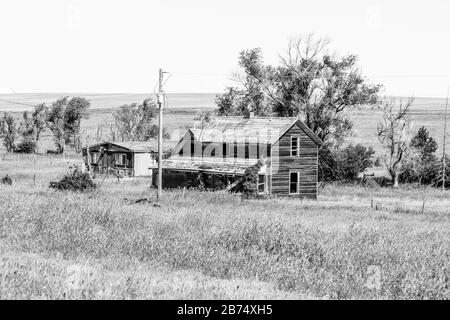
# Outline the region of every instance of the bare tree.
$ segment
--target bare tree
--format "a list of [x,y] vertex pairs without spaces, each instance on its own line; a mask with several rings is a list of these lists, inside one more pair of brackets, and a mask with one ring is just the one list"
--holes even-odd
[[409,109],[415,98],[411,97],[404,105],[401,100],[398,104],[394,98],[387,98],[380,104],[379,108],[382,112],[382,120],[378,123],[377,132],[379,141],[384,145],[387,150],[384,161],[389,174],[392,180],[394,188],[398,188],[398,178],[402,160],[406,153],[409,143],[409,133],[410,129]]

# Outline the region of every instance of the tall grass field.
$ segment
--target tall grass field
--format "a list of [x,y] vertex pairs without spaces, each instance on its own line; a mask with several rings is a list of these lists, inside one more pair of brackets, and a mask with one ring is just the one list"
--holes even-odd
[[[49,182],[59,180],[74,159],[24,156],[18,160],[8,156],[0,158],[0,171],[2,176],[7,173],[13,178],[13,185],[0,185],[0,299],[270,299],[450,299],[450,192],[406,187],[399,190],[345,185],[329,185],[320,191],[318,202],[278,198],[262,200],[245,200],[235,194],[176,190],[165,191],[160,202],[156,203],[155,192],[146,178],[120,180],[98,177],[99,190],[88,193],[61,192],[48,188]],[[136,199],[149,196],[155,202],[148,204],[130,204],[125,199]]]

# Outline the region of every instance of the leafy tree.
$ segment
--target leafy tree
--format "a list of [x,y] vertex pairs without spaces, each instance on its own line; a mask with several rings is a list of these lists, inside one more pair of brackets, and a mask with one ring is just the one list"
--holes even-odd
[[16,121],[12,114],[8,113],[4,113],[3,117],[0,120],[0,135],[3,139],[4,146],[6,147],[8,153],[9,152],[13,152],[15,148],[15,142],[17,137],[18,131]]
[[19,127],[19,132],[22,136],[25,140],[26,139],[30,140],[34,138],[35,130],[32,117],[30,113],[28,111],[24,111],[22,115],[22,120]]
[[427,158],[436,152],[438,145],[436,141],[433,137],[431,137],[429,132],[425,127],[421,127],[418,131],[416,135],[412,138],[410,143],[410,147],[417,150],[420,154],[423,159]]
[[81,147],[80,136],[81,120],[90,106],[90,102],[86,99],[82,97],[74,97],[68,101],[64,114],[64,138],[66,143],[72,146],[79,152]]
[[377,104],[380,86],[367,83],[357,66],[357,56],[349,55],[338,57],[328,53],[328,41],[323,39],[317,39],[311,35],[305,38],[294,39],[289,42],[287,54],[281,57],[281,65],[274,67],[263,63],[260,49],[242,51],[239,57],[239,63],[244,72],[243,76],[237,76],[242,85],[242,89],[234,88],[217,97],[218,115],[245,115],[249,108],[257,114],[261,115],[272,114],[282,117],[298,116],[325,142],[341,143],[352,130],[352,123],[349,117],[349,112],[365,105]]
[[378,127],[377,129],[379,141],[384,145],[387,150],[384,161],[388,172],[390,174],[394,188],[398,188],[398,183],[399,173],[403,158],[408,148],[408,130],[410,122],[409,121],[409,109],[415,98],[410,98],[404,105],[401,100],[398,105],[393,97],[391,99],[386,99],[379,107],[382,113],[382,121],[378,123]]
[[46,116],[47,108],[45,104],[40,104],[36,106],[35,106],[31,114],[34,128],[35,140],[37,142],[39,141],[41,133],[45,131],[46,125]]
[[367,169],[373,166],[373,155],[376,153],[372,147],[367,147],[360,144],[355,145],[351,144],[338,152],[339,172],[340,178],[344,180],[353,180],[357,178],[358,174],[362,173]]
[[68,102],[68,97],[59,98],[56,102],[52,103],[52,105],[47,111],[46,120],[46,124],[47,128],[51,131],[54,137],[55,141],[56,149],[56,153],[63,153],[65,148],[65,134],[64,130],[66,126],[64,121],[65,117],[65,112]]
[[216,96],[215,102],[218,107],[217,114],[221,116],[229,116],[242,115],[243,91],[232,87],[228,87],[224,93]]
[[41,104],[34,107],[34,108],[31,112],[25,111],[22,115],[22,120],[20,123],[18,132],[19,132],[23,139],[17,146],[16,152],[29,153],[34,153],[36,150],[38,141],[39,141],[41,133],[45,130],[46,124],[46,113],[47,109],[45,104]]
[[[54,102],[51,107],[46,110],[46,114],[45,123],[47,127],[52,133],[54,137],[57,150],[55,151],[58,153],[64,153],[65,145],[67,144],[71,145],[77,149],[80,132],[80,125],[82,117],[86,114],[86,112],[90,105],[89,101],[84,98],[78,97],[68,98],[70,97],[63,97]],[[37,115],[40,117],[42,111],[40,109]],[[39,117],[36,121],[40,121]]]
[[338,150],[338,147],[333,147],[327,144],[320,147],[318,155],[319,159],[318,168],[318,177],[319,181],[333,181],[338,180],[337,168],[339,167],[336,154]]
[[322,163],[319,165],[323,168],[319,172],[319,179],[323,181],[344,180],[355,180],[360,173],[373,166],[373,157],[375,153],[374,149],[371,147],[367,147],[360,144],[355,145],[351,144],[346,147],[341,149],[337,148],[322,148],[320,151],[319,158]]
[[435,139],[431,137],[428,131],[425,127],[421,127],[416,134],[411,140],[409,147],[405,155],[400,172],[399,178],[400,182],[425,184],[426,185],[435,183],[435,180],[439,177],[439,172],[442,168],[442,166],[435,155],[438,145]]
[[[154,123],[158,110],[156,103],[151,99],[147,99],[141,104],[134,103],[127,105],[123,105],[113,114],[115,127],[116,127],[118,132],[113,134],[118,136],[123,141],[131,140],[142,141],[146,141],[157,136],[159,131],[158,129],[158,125]],[[168,136],[167,131],[163,132],[164,137]]]

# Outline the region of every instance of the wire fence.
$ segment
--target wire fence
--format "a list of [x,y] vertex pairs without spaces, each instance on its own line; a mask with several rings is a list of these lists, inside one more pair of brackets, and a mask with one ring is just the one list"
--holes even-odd
[[66,162],[82,162],[83,158],[79,155],[75,154],[30,154],[8,153],[0,153],[0,162],[4,161],[7,162],[16,162],[17,165],[28,163],[43,164],[41,163],[46,162],[52,165],[57,163]]

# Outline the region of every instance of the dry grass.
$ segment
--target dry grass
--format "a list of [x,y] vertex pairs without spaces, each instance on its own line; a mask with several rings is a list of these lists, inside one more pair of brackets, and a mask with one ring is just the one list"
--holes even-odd
[[[395,191],[388,189],[366,189],[353,186],[327,186],[317,201],[275,199],[242,201],[237,195],[189,191],[184,199],[180,191],[165,192],[160,207],[145,205],[128,205],[123,199],[154,195],[147,179],[124,180],[119,183],[108,179],[99,191],[86,194],[57,192],[47,188],[49,182],[62,174],[68,163],[60,162],[48,167],[48,158],[38,158],[39,178],[33,184],[34,160],[18,168],[13,160],[0,162],[0,171],[10,172],[14,180],[13,186],[0,186],[0,298],[93,298],[97,299],[110,298],[126,299],[143,298],[274,298],[423,299],[427,298],[450,299],[450,213],[441,207],[449,200],[450,192],[411,189]],[[426,214],[418,214],[412,205],[410,211],[392,208],[387,204],[400,202],[407,208],[411,200],[417,200],[419,195],[428,197]],[[380,210],[370,209],[370,196],[386,206]]]

